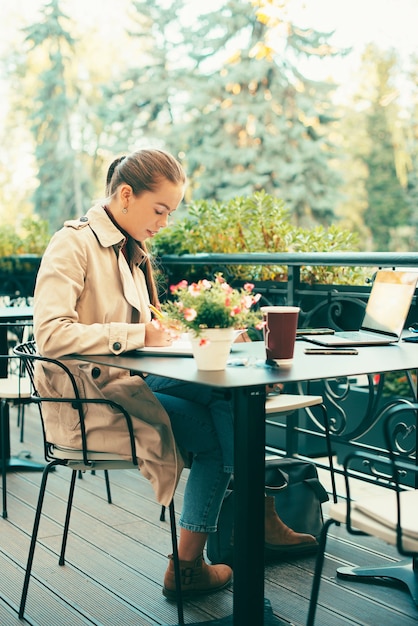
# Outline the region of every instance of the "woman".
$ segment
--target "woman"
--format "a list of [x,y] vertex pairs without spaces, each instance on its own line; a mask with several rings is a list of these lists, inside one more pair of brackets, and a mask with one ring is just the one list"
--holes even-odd
[[[152,319],[148,305],[160,306],[145,241],[164,228],[183,198],[187,178],[180,164],[167,152],[152,149],[139,151],[114,161],[109,168],[105,202],[92,207],[81,219],[64,222],[64,227],[54,235],[43,257],[37,279],[34,297],[34,330],[39,353],[54,358],[73,353],[94,354],[117,354],[145,346],[162,346],[172,343],[171,334]],[[159,503],[169,505],[184,465],[183,454],[192,453],[193,461],[186,487],[180,523],[179,553],[184,594],[190,595],[215,591],[228,585],[232,577],[231,567],[222,564],[208,565],[202,555],[209,532],[215,532],[220,508],[232,470],[232,428],[223,429],[222,424],[232,425],[232,410],[229,402],[208,389],[195,385],[184,385],[153,376],[143,379],[116,368],[100,367],[74,361],[71,368],[86,396],[109,398],[123,405],[133,417],[138,461],[141,473],[150,480]],[[86,417],[89,448],[129,455],[129,443],[117,414],[96,412],[93,404]],[[58,404],[46,406],[47,438],[57,444],[75,447],[80,445],[73,431],[75,415],[70,408]],[[313,537],[295,533],[286,527],[272,510],[266,517],[267,543],[279,545],[298,545],[315,541]],[[38,376],[38,385],[50,394],[66,395],[59,378],[54,371],[44,369]],[[167,598],[175,597],[174,567],[171,558],[164,579],[163,593]],[[100,417],[100,430],[94,428]],[[104,424],[109,437],[103,437]]]

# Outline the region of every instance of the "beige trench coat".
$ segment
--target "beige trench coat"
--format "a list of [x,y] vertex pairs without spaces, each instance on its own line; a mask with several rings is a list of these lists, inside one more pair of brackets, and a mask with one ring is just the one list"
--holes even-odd
[[[95,206],[80,220],[66,222],[63,228],[55,234],[43,256],[36,283],[34,298],[34,331],[40,355],[55,358],[70,354],[118,354],[144,346],[145,324],[150,320],[149,301],[145,278],[141,269],[144,253],[136,243],[131,251],[132,272],[120,251],[125,237],[111,221],[101,206]],[[66,363],[76,377],[80,390],[87,397],[104,397],[121,404],[133,418],[138,462],[141,473],[150,480],[159,503],[169,505],[185,462],[176,445],[167,413],[143,380],[123,370],[70,360]],[[86,416],[88,447],[93,450],[112,452],[130,457],[130,444],[122,415],[104,406],[89,405]],[[78,432],[78,415],[68,404],[45,403],[43,408],[47,440],[52,443],[77,448],[82,445]],[[68,391],[63,386],[62,377],[52,367],[37,369],[37,384],[42,394],[66,396]]]

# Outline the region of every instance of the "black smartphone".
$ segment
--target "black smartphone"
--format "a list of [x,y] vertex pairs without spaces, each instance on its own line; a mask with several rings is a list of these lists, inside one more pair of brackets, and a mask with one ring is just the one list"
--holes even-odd
[[297,329],[296,334],[297,338],[298,336],[309,335],[328,335],[333,334],[336,332],[332,329],[323,327],[325,328],[303,328]]
[[354,348],[307,348],[304,350],[305,354],[329,355],[358,355],[358,350]]
[[403,341],[413,343],[418,343],[418,335],[410,335],[412,336],[408,336],[404,338],[403,337]]

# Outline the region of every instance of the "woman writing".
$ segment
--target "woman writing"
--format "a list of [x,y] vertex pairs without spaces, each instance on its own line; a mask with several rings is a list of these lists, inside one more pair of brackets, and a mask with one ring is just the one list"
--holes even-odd
[[[57,358],[67,354],[117,354],[146,346],[165,346],[172,342],[171,334],[151,319],[149,305],[159,306],[158,295],[145,242],[166,225],[183,198],[187,178],[180,164],[166,152],[153,149],[139,151],[112,162],[107,177],[107,198],[78,220],[67,221],[53,237],[43,257],[37,279],[34,297],[34,329],[38,350],[43,356]],[[158,502],[167,506],[173,497],[180,474],[184,466],[183,456],[191,452],[193,460],[186,487],[180,522],[179,556],[182,573],[182,588],[185,596],[215,591],[228,585],[232,577],[232,569],[225,564],[209,565],[203,560],[203,553],[208,534],[215,531],[220,508],[232,471],[232,409],[229,402],[208,388],[152,376],[143,379],[120,369],[70,361],[70,367],[86,396],[108,398],[121,404],[133,418],[138,462],[141,473],[150,480]],[[130,456],[130,446],[120,416],[109,410],[95,413],[93,404],[86,415],[88,446],[93,449]],[[75,448],[80,446],[74,435],[76,415],[67,405],[47,405],[45,416],[48,441]],[[315,541],[313,537],[297,533],[286,527],[268,505],[269,512],[266,516],[266,542],[276,546],[308,544]],[[38,375],[38,385],[48,394],[65,395],[60,378],[44,368]],[[163,594],[175,598],[174,568],[171,558],[164,579]]]

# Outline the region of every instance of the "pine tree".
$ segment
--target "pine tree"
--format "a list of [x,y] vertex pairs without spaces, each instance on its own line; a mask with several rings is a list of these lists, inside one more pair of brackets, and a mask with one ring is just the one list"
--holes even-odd
[[183,3],[165,2],[156,2],[151,6],[144,2],[134,2],[140,31],[135,35],[142,38],[142,49],[135,66],[127,70],[113,96],[111,107],[116,113],[115,120],[121,127],[120,137],[136,142],[146,139],[161,143],[173,152],[184,156],[193,199],[206,198],[226,200],[237,195],[245,195],[263,189],[284,199],[298,222],[326,221],[332,216],[337,196],[338,176],[328,163],[336,156],[329,140],[327,126],[334,121],[329,96],[331,85],[305,79],[295,68],[296,55],[324,54],[327,34],[297,28],[289,23],[283,42],[283,54],[275,53],[261,58],[259,52],[268,27],[257,18],[252,3],[239,0],[226,0],[222,6],[202,12],[190,26],[186,26],[178,19]]
[[180,72],[178,56],[181,52],[182,37],[179,16],[183,4],[182,0],[163,2],[143,0],[135,0],[132,4],[132,26],[129,30],[129,45],[132,49],[130,66],[114,79],[103,84],[103,98],[99,112],[108,131],[109,148],[116,152],[133,150],[144,144],[163,145],[167,128],[175,122],[174,101],[179,91],[178,79]]
[[43,218],[48,220],[52,230],[62,226],[64,220],[82,214],[90,203],[91,186],[80,156],[81,149],[77,144],[80,131],[75,115],[78,99],[76,84],[71,72],[71,65],[74,55],[75,41],[69,33],[70,23],[69,19],[60,9],[60,0],[51,0],[41,11],[41,20],[25,29],[26,41],[28,48],[24,66],[19,69],[23,74],[28,66],[37,67],[35,83],[30,87],[35,94],[28,114],[35,145],[35,158],[38,169],[37,175],[39,182],[34,194],[34,210]]
[[[326,125],[334,120],[330,102],[330,85],[307,80],[297,71],[295,62],[298,54],[310,55],[319,50],[326,40],[326,35],[309,30],[304,31],[289,23],[279,51],[266,56],[258,54],[269,29],[256,18],[251,3],[229,0],[219,11],[202,15],[197,29],[190,31],[185,39],[190,42],[190,55],[196,61],[193,76],[198,81],[185,115],[186,121],[173,129],[172,145],[182,143],[193,185],[193,198],[225,199],[263,189],[284,199],[296,220],[305,224],[329,219],[334,210],[338,177],[328,164],[335,155],[327,137]],[[231,50],[227,59],[224,53],[219,60],[219,51]]]
[[368,197],[368,207],[365,213],[365,223],[370,229],[373,239],[373,246],[375,250],[384,251],[398,249],[397,238],[397,230],[408,224],[410,217],[410,208],[407,202],[404,190],[397,176],[396,165],[396,149],[394,141],[395,122],[397,118],[397,108],[395,102],[398,95],[391,81],[393,74],[397,69],[397,59],[393,52],[382,53],[373,45],[369,45],[364,56],[364,61],[369,70],[373,67],[375,72],[369,71],[371,100],[366,116],[367,131],[369,138],[369,148],[364,157],[364,161],[368,169],[368,175],[366,181],[366,189]]
[[412,67],[408,77],[412,86],[413,84],[411,103],[407,110],[403,125],[404,149],[398,161],[398,167],[403,173],[403,175],[406,180],[406,198],[410,211],[410,219],[409,223],[411,231],[409,245],[407,249],[411,251],[416,251],[418,247],[418,214],[417,210],[418,202],[418,84],[417,80],[418,72],[418,56],[414,55],[411,60],[412,62]]

